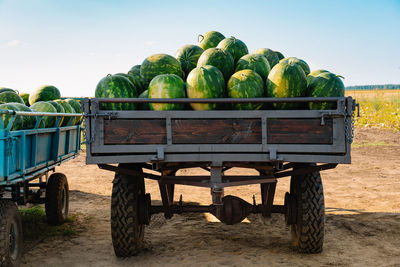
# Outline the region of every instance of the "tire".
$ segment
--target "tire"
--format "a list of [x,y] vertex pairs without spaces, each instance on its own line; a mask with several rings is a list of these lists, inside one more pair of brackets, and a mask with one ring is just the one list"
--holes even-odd
[[290,188],[291,192],[290,193],[296,198],[296,222],[291,227],[291,237],[293,246],[300,252],[305,253],[322,253],[324,237],[324,222],[325,212],[323,188],[320,173],[316,172],[300,175],[292,176]]
[[[127,257],[135,255],[142,249],[143,245],[144,234],[145,228],[144,224],[139,223],[138,210],[138,197],[145,194],[144,177],[139,177],[131,176],[119,173],[116,173],[114,178],[111,202],[111,229],[112,239],[115,255],[118,257]],[[136,169],[137,171],[141,171],[141,169]]]
[[11,201],[7,200],[0,200],[0,266],[19,266],[21,260],[23,239],[22,234],[22,230],[21,217],[17,207],[15,203]]
[[68,183],[67,179],[65,175],[61,173],[53,173],[49,178],[47,184],[46,191],[45,208],[47,220],[49,224],[59,225],[65,222],[68,216],[69,204],[69,190]]

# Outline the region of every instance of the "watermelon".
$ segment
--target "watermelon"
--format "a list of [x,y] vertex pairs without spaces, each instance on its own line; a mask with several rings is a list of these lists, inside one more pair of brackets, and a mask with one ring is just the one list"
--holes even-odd
[[24,102],[22,98],[15,92],[11,91],[2,91],[4,92],[0,93],[0,101],[6,103],[12,103],[12,102],[24,104]]
[[17,93],[17,91],[9,88],[1,87],[0,88],[0,93],[8,91],[10,92],[14,92]]
[[[57,113],[57,111],[55,107],[49,103],[43,101],[39,101],[30,106],[31,110],[36,112],[40,112]],[[55,127],[56,119],[56,117],[52,116],[43,116],[42,120],[44,123],[44,127],[48,128]]]
[[191,70],[195,68],[197,64],[199,58],[204,51],[201,47],[194,45],[186,45],[182,47],[176,52],[175,58],[180,62],[182,69],[185,73],[185,77],[188,77],[187,76]]
[[27,93],[20,93],[19,95],[23,100],[25,105],[29,107],[30,106],[29,103],[29,94]]
[[[59,113],[65,113],[65,110],[62,105],[58,103],[53,100],[48,101],[46,102],[52,105],[56,108],[58,114]],[[59,125],[62,125],[62,123],[64,119],[64,118],[63,116],[60,120]]]
[[[61,105],[64,109],[65,113],[75,113],[75,111],[73,107],[65,100],[58,99],[54,101]],[[72,126],[74,123],[75,117],[64,117],[64,119],[61,125],[62,127],[65,126]]]
[[[264,97],[265,94],[264,89],[264,84],[263,80],[259,74],[252,70],[247,69],[241,70],[232,75],[227,84],[228,96],[232,98],[253,98]],[[233,104],[233,108],[240,110],[257,110],[261,108],[263,104],[255,103],[242,103],[238,104]]]
[[182,77],[183,72],[180,64],[178,60],[171,56],[166,54],[156,54],[146,58],[143,62],[140,69],[140,74],[143,78],[146,84],[149,84],[152,79],[158,75],[163,74],[175,74],[180,77]]
[[260,54],[266,57],[270,65],[271,69],[278,63],[279,63],[279,59],[277,54],[272,50],[267,48],[261,48],[256,50],[252,53],[259,54]]
[[222,41],[225,37],[224,35],[216,31],[209,31],[203,36],[204,35],[199,35],[198,38],[198,45],[204,50],[206,50],[210,48],[216,48],[220,41]]
[[[157,76],[150,82],[149,89],[149,95],[148,93],[149,98],[185,98],[185,87],[184,82],[178,75],[172,74],[162,74]],[[182,104],[158,103],[149,103],[150,109],[155,110],[178,110],[183,109],[184,105]]]
[[[315,97],[343,97],[345,90],[344,84],[340,78],[341,76],[328,72],[323,72],[313,78],[309,85],[310,96]],[[310,102],[309,106],[311,110],[312,109],[335,109],[336,103],[314,103]]]
[[[138,109],[141,110],[150,110],[150,108],[149,103],[141,103],[139,104],[138,105]],[[146,90],[145,91],[141,93],[138,97],[139,98],[148,98],[148,92],[150,91]]]
[[[197,67],[190,72],[186,82],[187,84],[186,90],[188,98],[217,98],[224,97],[225,93],[225,81],[223,75],[219,69],[213,66],[209,65],[205,65],[200,67]],[[205,104],[195,103],[190,103],[192,109],[197,110],[212,110],[216,109],[217,105],[210,103]]]
[[236,72],[241,70],[248,69],[255,70],[253,71],[257,72],[262,78],[264,82],[267,78],[270,71],[270,66],[268,61],[265,56],[258,54],[249,54],[245,55],[239,59],[236,65],[236,69],[235,70]]
[[225,81],[227,81],[234,72],[234,66],[235,66],[233,57],[232,56],[229,52],[218,48],[210,48],[206,50],[205,50],[200,57],[197,63],[197,67],[200,67],[206,65],[210,65],[215,67],[219,69],[222,73],[224,77]]
[[[23,120],[21,116],[16,116],[16,117],[13,124],[11,129],[9,130],[19,130],[23,129]],[[16,107],[15,103],[3,103],[5,104],[0,104],[0,109],[7,110],[19,111],[20,110]],[[6,129],[10,120],[11,116],[12,115],[5,114],[1,114],[0,117],[1,115],[4,125],[4,129]]]
[[274,51],[278,58],[280,60],[284,58],[285,58],[283,54],[282,53],[278,51]]
[[329,71],[321,69],[317,69],[319,70],[315,70],[309,73],[306,78],[307,80],[307,85],[309,85],[312,79],[321,73],[325,72],[329,72]]
[[[96,87],[95,96],[97,98],[133,98],[137,97],[138,93],[135,89],[136,89],[128,79],[122,76],[109,74],[100,80]],[[101,103],[100,109],[107,110],[135,110],[135,104],[131,103]]]
[[[73,108],[75,113],[82,113],[81,105],[80,104],[77,100],[73,99],[65,99],[66,102]],[[74,125],[78,125],[82,117],[82,116],[78,117],[74,117]]]
[[[35,127],[37,119],[36,116],[21,116],[22,118],[22,128],[20,129],[32,129]],[[28,112],[32,112],[32,110],[30,108],[23,104],[19,103],[11,103],[16,107],[18,111]],[[44,125],[43,123],[42,125]]]
[[140,65],[135,65],[128,71],[129,79],[137,89],[137,93],[139,94],[145,90],[147,89],[145,85],[145,83],[143,79],[140,75]]
[[[293,62],[280,62],[274,66],[268,76],[267,83],[267,97],[277,97],[281,98],[294,97],[304,97],[306,93],[307,89],[306,75],[300,65]],[[299,107],[299,105],[290,103],[275,103],[274,106],[279,109],[294,109]]]
[[234,37],[229,37],[231,38],[226,38],[221,41],[218,45],[217,48],[219,48],[227,51],[233,56],[235,64],[242,56],[248,54],[248,49],[244,42]]
[[29,99],[29,104],[31,105],[39,101],[46,101],[58,99],[61,97],[60,91],[54,86],[50,85],[44,85],[35,90],[34,92],[30,94]]
[[307,63],[303,60],[299,59],[295,57],[288,57],[290,58],[285,58],[279,61],[282,62],[288,62],[288,63],[292,62],[298,64],[302,68],[306,75],[308,75],[310,73],[310,69]]

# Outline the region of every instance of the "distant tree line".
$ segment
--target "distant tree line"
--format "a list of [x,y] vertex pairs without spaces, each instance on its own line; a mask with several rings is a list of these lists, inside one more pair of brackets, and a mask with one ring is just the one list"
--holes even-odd
[[383,85],[362,85],[348,86],[347,85],[346,90],[373,90],[377,89],[384,90],[389,90],[400,89],[400,84],[385,84]]

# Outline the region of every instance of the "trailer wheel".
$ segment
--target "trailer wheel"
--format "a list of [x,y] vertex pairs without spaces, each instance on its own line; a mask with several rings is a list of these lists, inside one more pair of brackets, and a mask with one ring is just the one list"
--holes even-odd
[[307,253],[319,253],[322,251],[324,238],[324,223],[325,211],[323,189],[321,177],[319,171],[302,175],[291,176],[290,195],[294,196],[296,209],[295,213],[296,215],[294,221],[291,225],[291,231],[292,243],[300,252]]
[[47,220],[49,224],[58,225],[62,224],[66,220],[68,216],[69,204],[69,189],[67,180],[66,176],[62,173],[54,173],[49,177],[46,189],[46,193],[45,208]]
[[14,202],[7,200],[0,200],[0,266],[19,266],[22,253],[22,244],[23,240],[22,235],[22,230],[21,217],[16,205]]
[[[127,174],[116,173],[114,177],[111,204],[111,224],[112,242],[116,256],[121,257],[127,257],[135,255],[142,249],[145,229],[144,224],[140,223],[138,206],[139,198],[145,194],[144,178],[126,175]],[[136,168],[135,171],[141,171],[141,169]]]

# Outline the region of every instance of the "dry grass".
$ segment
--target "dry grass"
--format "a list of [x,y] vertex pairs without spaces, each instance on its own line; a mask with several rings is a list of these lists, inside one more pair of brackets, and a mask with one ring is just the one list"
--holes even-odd
[[356,119],[356,127],[368,127],[389,129],[397,131],[400,131],[400,90],[354,90],[346,92],[346,96],[353,96],[360,105],[360,117]]

